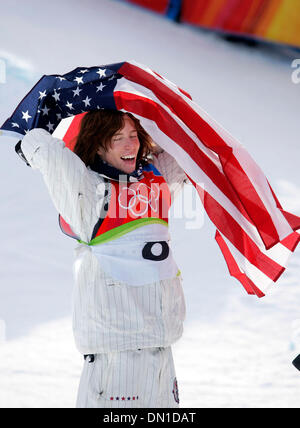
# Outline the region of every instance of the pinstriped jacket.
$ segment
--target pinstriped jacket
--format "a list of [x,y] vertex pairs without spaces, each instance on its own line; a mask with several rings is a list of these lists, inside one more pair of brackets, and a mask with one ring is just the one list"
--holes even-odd
[[[169,346],[181,337],[185,315],[185,305],[182,287],[182,279],[180,275],[148,284],[134,287],[125,282],[114,279],[101,268],[98,260],[87,245],[78,244],[74,250],[74,277],[75,281],[73,293],[73,329],[76,346],[82,354],[110,352],[149,347],[162,347]],[[85,165],[79,157],[66,147],[63,141],[54,137],[44,129],[33,129],[22,140],[21,149],[33,169],[38,169],[42,174],[52,200],[57,210],[83,242],[89,242],[95,225],[99,218],[103,204],[109,200],[110,192],[105,192],[105,184],[102,176]],[[168,153],[162,152],[154,157],[153,163],[163,176],[170,188],[172,201],[187,179],[185,173]]]

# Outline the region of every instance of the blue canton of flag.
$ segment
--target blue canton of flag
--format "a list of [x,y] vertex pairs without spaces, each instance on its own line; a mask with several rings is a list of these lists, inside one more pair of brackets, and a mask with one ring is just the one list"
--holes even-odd
[[116,109],[113,94],[114,89],[118,79],[122,77],[117,72],[122,63],[103,66],[96,66],[88,68],[82,67],[78,67],[69,73],[62,75],[46,75],[42,77],[28,94],[24,98],[20,103],[10,118],[9,117],[1,127],[2,135],[6,135],[15,136],[21,138],[30,130],[34,128],[43,128],[52,134],[62,119],[92,110],[104,108]]

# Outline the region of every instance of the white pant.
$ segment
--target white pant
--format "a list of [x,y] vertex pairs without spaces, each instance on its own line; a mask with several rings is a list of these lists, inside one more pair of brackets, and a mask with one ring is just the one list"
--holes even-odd
[[93,362],[89,362],[88,357],[84,362],[83,370],[80,381],[76,407],[83,408],[177,408],[179,402],[177,384],[171,347],[165,348],[146,348],[138,350],[134,350],[99,354],[95,354],[95,358]]

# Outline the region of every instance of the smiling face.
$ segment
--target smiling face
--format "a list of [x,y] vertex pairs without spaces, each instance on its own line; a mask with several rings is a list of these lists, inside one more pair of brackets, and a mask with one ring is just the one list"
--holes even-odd
[[131,118],[124,114],[124,126],[113,135],[111,139],[111,143],[106,150],[100,146],[97,152],[101,158],[112,166],[128,174],[132,173],[136,168],[137,155],[140,147],[140,143],[135,125]]

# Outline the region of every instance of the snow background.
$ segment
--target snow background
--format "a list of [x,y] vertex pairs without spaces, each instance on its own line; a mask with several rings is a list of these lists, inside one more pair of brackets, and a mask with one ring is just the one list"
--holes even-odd
[[[133,59],[150,67],[190,93],[195,101],[231,133],[240,140],[264,171],[284,208],[300,216],[299,134],[300,86],[291,81],[291,61],[300,55],[287,49],[268,47],[253,48],[227,42],[215,35],[184,25],[178,25],[146,10],[116,1],[102,0],[40,2],[36,0],[14,1],[7,2],[1,7],[0,56],[6,66],[6,83],[0,83],[0,124],[10,116],[19,102],[43,74],[63,74],[78,66],[88,67]],[[237,281],[229,276],[223,257],[214,239],[215,228],[201,210],[200,225],[195,230],[194,208],[187,205],[191,197],[190,189],[185,189],[186,201],[185,218],[171,218],[171,231],[175,256],[183,275],[187,309],[187,316],[183,338],[173,346],[178,381],[181,407],[289,407],[300,407],[300,375],[290,362],[299,353],[300,333],[300,248],[291,258],[287,271],[282,275],[272,293],[262,299],[247,295]],[[0,268],[0,407],[74,407],[83,360],[73,344],[71,320],[72,266],[74,242],[59,231],[56,213],[40,175],[18,160],[14,151],[15,139],[2,138],[0,142],[2,194],[0,216],[1,231]],[[174,208],[179,207],[181,195]]]

